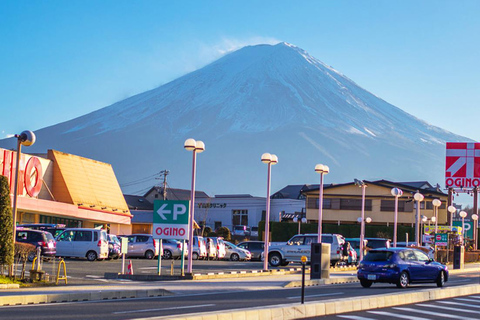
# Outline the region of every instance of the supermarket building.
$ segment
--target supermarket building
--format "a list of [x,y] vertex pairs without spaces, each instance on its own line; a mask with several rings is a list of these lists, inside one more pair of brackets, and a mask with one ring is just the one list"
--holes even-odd
[[[17,224],[34,223],[47,223],[64,224],[68,227],[89,227],[108,226],[112,234],[128,234],[131,230],[131,215],[111,165],[109,164],[54,150],[48,150],[47,155],[35,155],[21,154],[19,170],[19,182],[17,206]],[[15,178],[17,152],[0,148],[0,174],[7,177],[10,184],[12,203]]]

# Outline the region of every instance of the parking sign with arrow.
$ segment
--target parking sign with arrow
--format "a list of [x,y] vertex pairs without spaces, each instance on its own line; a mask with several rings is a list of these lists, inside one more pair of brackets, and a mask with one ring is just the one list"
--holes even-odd
[[162,200],[154,200],[153,227],[153,237],[159,239],[188,239],[189,206],[190,201]]

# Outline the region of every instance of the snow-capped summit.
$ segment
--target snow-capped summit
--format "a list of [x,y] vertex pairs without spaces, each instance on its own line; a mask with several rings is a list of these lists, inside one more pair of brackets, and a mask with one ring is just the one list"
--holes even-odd
[[[363,178],[414,179],[441,181],[443,173],[444,141],[466,140],[438,127],[432,126],[388,103],[360,87],[341,73],[318,60],[296,46],[284,42],[276,45],[264,45],[248,46],[227,55],[204,67],[157,88],[137,95],[81,117],[36,131],[38,141],[31,150],[39,152],[52,148],[112,163],[121,184],[167,169],[171,171],[171,184],[177,187],[188,187],[190,157],[182,148],[183,140],[191,137],[205,141],[207,151],[199,157],[198,188],[213,193],[243,193],[262,194],[264,189],[264,167],[258,159],[263,152],[275,152],[281,161],[275,169],[273,185],[279,189],[287,184],[316,182],[313,170],[316,163],[327,163],[331,169],[330,182],[350,181],[355,177]],[[156,182],[152,180],[139,187],[125,188],[124,192],[135,192]],[[13,141],[1,140],[0,146],[13,146]]]

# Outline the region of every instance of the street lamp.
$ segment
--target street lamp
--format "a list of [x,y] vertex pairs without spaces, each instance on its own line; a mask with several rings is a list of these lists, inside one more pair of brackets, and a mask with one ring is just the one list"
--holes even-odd
[[[365,223],[365,198],[366,188],[367,186],[364,181],[356,179],[354,179],[354,183],[358,186],[362,188],[362,198],[361,217],[358,219],[361,219],[361,225],[360,244],[360,261],[363,260],[364,246]],[[372,220],[369,217],[370,221]]]
[[393,246],[396,247],[397,245],[397,233],[398,213],[398,198],[403,195],[403,191],[401,189],[397,188],[392,188],[391,191],[392,196],[396,197],[395,198],[395,203],[394,222],[394,237]]
[[301,223],[306,223],[307,221],[308,220],[304,217],[300,219],[297,218],[299,217],[294,217],[293,220],[293,222],[297,223],[298,221],[298,234],[301,234]]
[[464,220],[467,215],[468,214],[464,211],[460,211],[460,213],[459,214],[462,219],[462,235],[463,239],[462,242],[464,246],[465,244],[465,225]]
[[360,244],[360,249],[359,247],[360,255],[360,260],[358,261],[362,261],[363,259],[364,248],[364,244],[365,240],[364,241],[365,233],[365,223],[371,223],[372,221],[373,220],[369,217],[365,218],[359,217],[357,218],[357,222],[361,224]]
[[191,274],[193,267],[193,259],[192,261],[193,253],[193,228],[195,201],[195,190],[196,168],[196,154],[205,151],[205,144],[201,141],[196,141],[193,139],[187,139],[184,144],[184,148],[188,151],[192,151],[193,155],[192,168],[191,198],[190,206],[189,221],[189,231],[188,238],[189,236],[188,251],[188,265],[187,272]]
[[457,211],[456,207],[455,207],[451,205],[450,204],[447,209],[450,214],[451,214],[450,221],[450,227],[452,230],[453,224],[453,214]]
[[474,238],[474,250],[477,250],[477,246],[478,228],[478,215],[473,213],[471,217],[473,221],[474,219],[474,228],[473,232]]
[[270,193],[271,171],[271,166],[278,163],[278,158],[275,154],[265,153],[261,157],[261,162],[268,164],[267,183],[267,190],[266,207],[265,230],[264,254],[264,270],[268,270],[268,260],[269,238],[269,231],[270,209]]
[[15,179],[14,185],[13,202],[13,242],[15,245],[16,239],[16,221],[17,211],[18,189],[18,180],[21,155],[21,147],[22,145],[26,146],[30,146],[34,144],[36,140],[35,134],[31,131],[26,130],[19,134],[14,135],[17,139],[17,156],[16,160]]
[[441,204],[441,201],[438,199],[434,199],[432,202],[432,204],[434,208],[434,217],[436,218],[435,221],[435,234],[437,233],[438,229],[438,210]]
[[316,242],[321,243],[322,232],[322,228],[323,202],[323,178],[324,174],[328,174],[329,172],[329,167],[325,165],[321,164],[317,164],[315,167],[315,172],[319,173],[320,175],[319,197],[319,202],[318,223],[318,238]]
[[416,244],[418,246],[420,246],[419,228],[420,222],[420,202],[424,200],[424,196],[417,191],[414,195],[414,200],[417,201],[416,206],[415,228],[415,232]]
[[425,224],[428,220],[427,216],[423,215],[422,214],[421,219],[421,239],[423,243],[423,237],[422,235],[424,235],[424,228]]

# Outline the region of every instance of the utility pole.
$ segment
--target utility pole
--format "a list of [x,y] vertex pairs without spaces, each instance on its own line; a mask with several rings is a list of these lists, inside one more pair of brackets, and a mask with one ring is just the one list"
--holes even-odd
[[166,199],[167,197],[167,176],[169,173],[169,171],[168,170],[164,170],[159,173],[162,174],[164,178],[163,181],[163,200],[168,200]]

